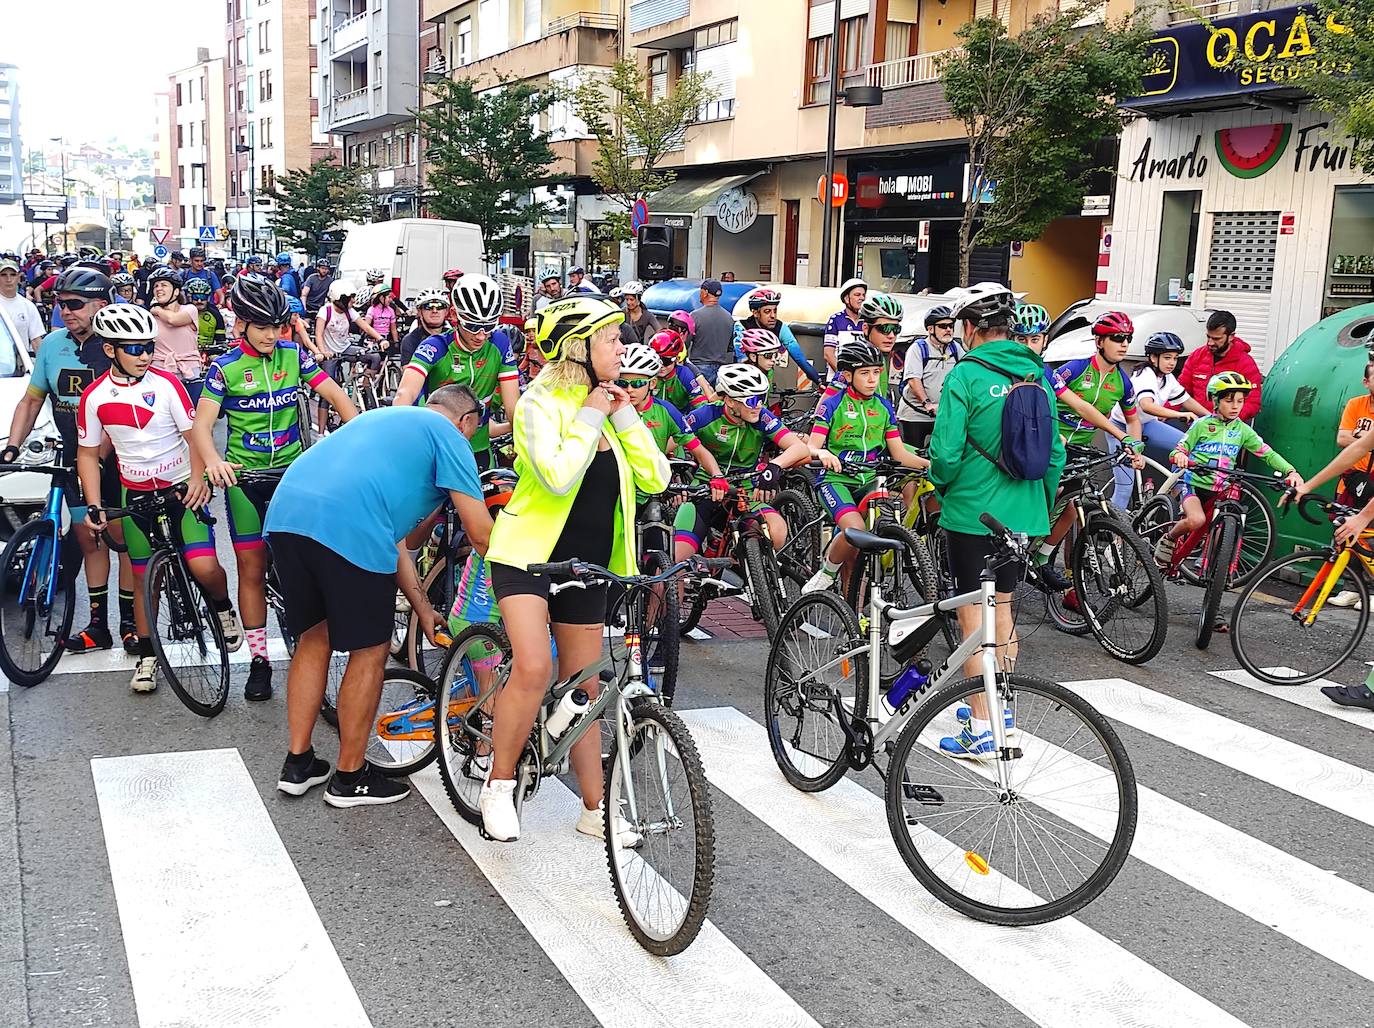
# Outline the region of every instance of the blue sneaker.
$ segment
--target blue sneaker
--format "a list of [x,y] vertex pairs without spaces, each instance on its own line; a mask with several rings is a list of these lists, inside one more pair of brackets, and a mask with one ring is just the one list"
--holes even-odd
[[943,737],[939,745],[941,752],[953,757],[969,759],[988,759],[995,756],[995,744],[991,730],[986,731],[975,738],[966,726],[956,737]]
[[[972,714],[970,706],[962,705],[957,707],[955,713],[956,719],[966,731],[971,731],[971,720]],[[1007,733],[1016,731],[1012,710],[1004,707],[1005,729]]]

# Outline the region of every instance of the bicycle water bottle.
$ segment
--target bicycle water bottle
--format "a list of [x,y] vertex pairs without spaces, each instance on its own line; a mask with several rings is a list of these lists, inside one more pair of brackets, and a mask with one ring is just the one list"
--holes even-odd
[[561,736],[574,719],[586,711],[590,705],[589,694],[584,690],[578,687],[565,695],[545,721],[545,729],[551,738],[555,740]]
[[914,693],[924,689],[928,684],[930,674],[933,670],[933,664],[927,660],[921,659],[906,667],[893,682],[885,697],[888,704],[896,710]]

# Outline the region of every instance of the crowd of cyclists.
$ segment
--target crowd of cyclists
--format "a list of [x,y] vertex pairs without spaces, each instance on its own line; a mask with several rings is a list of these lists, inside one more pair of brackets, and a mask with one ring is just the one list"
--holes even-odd
[[[1178,335],[1154,332],[1133,375],[1125,363],[1135,328],[1126,313],[1108,311],[1091,324],[1094,353],[1051,369],[1042,361],[1050,315],[996,283],[977,283],[924,313],[924,332],[906,339],[904,304],[854,278],[843,283],[814,364],[782,317],[786,295],[766,285],[750,292],[742,320],[720,307],[721,282],[702,282],[699,307],[660,318],[644,306],[645,286],[632,281],[603,297],[581,275],[544,274],[533,312],[513,316],[496,279],[454,269],[405,305],[379,274],[359,283],[337,278],[324,260],[303,280],[287,254],[214,268],[197,249],[162,262],[93,254],[0,256],[0,305],[19,299],[35,308],[10,314],[37,352],[0,461],[13,464],[48,399],[86,507],[73,509],[91,615],[65,642],[74,653],[122,646],[137,657],[132,690],[154,691],[159,676],[139,587],[148,557],[147,525],[104,517],[134,494],[168,491],[187,562],[217,615],[227,649],[250,649],[245,697],[256,702],[272,697],[265,588],[269,560],[278,570],[297,649],[288,677],[289,750],[278,785],[296,796],[324,783],[326,801],[338,806],[393,802],[408,794],[404,783],[378,774],[364,759],[397,610],[408,609],[430,644],[459,629],[478,592],[509,635],[513,670],[493,709],[491,754],[480,803],[486,834],[501,841],[519,837],[514,773],[552,674],[584,668],[601,650],[610,592],[605,582],[568,590],[530,566],[577,559],[626,577],[643,566],[635,529],[644,504],[679,481],[702,487],[675,507],[673,539],[657,543],[676,562],[692,557],[727,519],[746,512],[770,544],[784,583],[776,602],[816,591],[848,590],[878,473],[901,475],[905,504],[919,503],[923,533],[939,534],[937,575],[917,591],[975,591],[999,543],[982,516],[1030,538],[1029,565],[1005,559],[996,567],[997,643],[1008,664],[1017,654],[1012,598],[1029,573],[1070,608],[1084,605],[1064,543],[1077,521],[1059,486],[1105,437],[1118,509],[1130,509],[1145,459],[1190,470],[1179,486],[1179,517],[1150,540],[1159,567],[1170,568],[1177,542],[1205,526],[1226,474],[1251,454],[1302,495],[1374,453],[1374,433],[1350,430],[1347,452],[1308,482],[1253,430],[1262,379],[1226,311],[1210,316],[1206,345],[1186,358]],[[453,504],[472,550],[452,617],[420,589],[415,563],[445,504]],[[351,653],[340,694],[340,754],[333,770],[310,745],[330,652]],[[603,835],[601,753],[589,735],[571,753],[585,807],[578,831]],[[976,700],[940,750],[977,761],[993,755],[992,713]],[[221,490],[237,567],[237,597],[231,598],[206,509]],[[107,533],[128,546],[118,572],[118,631],[109,630]],[[1374,518],[1374,498],[1363,505],[1336,536],[1348,542]],[[782,490],[800,491],[816,516],[805,521],[775,499]],[[364,410],[351,383],[376,382],[379,411]],[[289,468],[277,484],[241,481],[242,472]],[[965,636],[980,629],[980,610],[964,607],[956,615]],[[1374,707],[1368,688],[1333,700]],[[637,843],[627,824],[615,832],[625,846]],[[213,429],[225,418],[223,449]]]

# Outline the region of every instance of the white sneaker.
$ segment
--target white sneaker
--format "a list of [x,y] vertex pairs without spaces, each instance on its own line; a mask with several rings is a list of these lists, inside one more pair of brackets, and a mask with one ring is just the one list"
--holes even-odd
[[1330,597],[1327,602],[1332,605],[1338,607],[1354,607],[1358,605],[1360,601],[1359,594],[1353,591],[1346,590],[1338,593]]
[[[604,801],[594,809],[588,809],[584,806],[576,826],[577,832],[604,841]],[[642,836],[617,812],[616,819],[616,841],[620,848],[636,848],[642,841]]]
[[157,689],[157,658],[152,656],[138,658],[135,672],[131,681],[131,691],[138,693],[151,693]]
[[227,652],[235,652],[242,646],[244,639],[244,634],[235,611],[231,609],[224,611],[217,612]]
[[488,780],[481,790],[479,796],[479,807],[483,820],[483,827],[487,835],[495,841],[509,842],[518,839],[520,827],[518,813],[515,808],[514,797],[516,782],[512,780]]
[[823,568],[811,577],[802,587],[802,593],[806,594],[828,590],[834,584],[835,576],[827,573]]

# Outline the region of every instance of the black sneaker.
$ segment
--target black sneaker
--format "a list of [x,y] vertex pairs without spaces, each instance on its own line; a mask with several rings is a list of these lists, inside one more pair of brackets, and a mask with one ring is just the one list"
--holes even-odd
[[244,695],[246,700],[253,701],[265,701],[270,699],[272,695],[272,667],[270,661],[260,656],[253,656],[250,663],[250,668],[245,687]]
[[330,777],[324,796],[325,803],[341,808],[365,805],[376,805],[397,802],[409,796],[410,788],[400,781],[387,778],[366,762],[358,772],[350,774],[337,771]]
[[139,639],[136,628],[132,623],[121,623],[119,631],[125,653],[132,655],[138,655],[138,645]]
[[1042,582],[1048,589],[1058,592],[1064,592],[1072,587],[1072,582],[1053,566],[1047,563],[1038,567],[1038,573]]
[[279,777],[278,790],[294,796],[302,796],[312,787],[323,784],[329,780],[332,766],[326,761],[315,756],[313,750],[301,755],[288,754]]
[[99,650],[110,650],[113,646],[113,641],[108,626],[92,622],[79,632],[68,637],[64,644],[66,650],[75,653],[84,653]]

